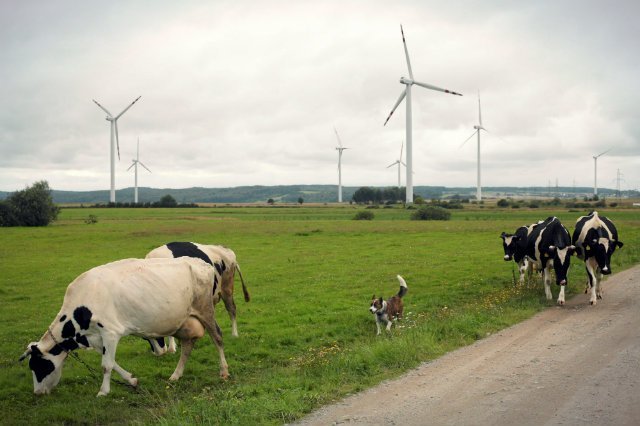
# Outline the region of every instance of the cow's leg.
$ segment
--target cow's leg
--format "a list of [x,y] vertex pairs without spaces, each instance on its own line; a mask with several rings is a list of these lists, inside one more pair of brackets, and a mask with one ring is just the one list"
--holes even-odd
[[596,289],[597,285],[597,279],[595,271],[592,267],[589,260],[586,264],[589,281],[590,291],[591,295],[590,296],[590,305],[596,305],[597,301]]
[[520,285],[523,285],[525,281],[525,272],[527,268],[527,265],[528,263],[526,259],[522,259],[519,263],[519,271],[520,275],[519,280]]
[[169,336],[171,337],[168,337],[168,342],[167,351],[171,353],[175,353],[176,351],[176,344],[175,339],[173,336]]
[[137,387],[138,383],[138,379],[133,377],[133,375],[121,367],[114,361],[113,371],[114,370],[115,371],[125,380],[133,387]]
[[565,289],[566,285],[562,285],[561,283],[560,288],[560,290],[557,302],[560,305],[564,305],[565,303]]
[[102,333],[103,351],[102,359],[103,379],[102,384],[97,396],[106,396],[110,391],[110,381],[111,373],[115,366],[115,356],[116,350],[119,340],[119,336],[108,333]]
[[551,300],[552,298],[552,294],[550,289],[551,275],[550,267],[547,267],[543,268],[543,276],[545,291],[546,298],[547,300]]
[[164,355],[167,351],[167,347],[166,347],[164,342],[164,338],[147,338],[149,339],[145,339],[150,343],[151,349],[154,355],[159,356],[160,356]]
[[600,271],[599,268],[596,272],[596,297],[601,300],[603,297],[603,288],[602,284],[603,275]]
[[223,301],[230,318],[232,326],[232,337],[238,337],[238,334],[236,318],[236,306],[233,298],[234,284],[234,277],[231,272],[226,279],[225,284],[221,288],[221,297]]
[[173,373],[168,380],[172,381],[176,381],[183,375],[184,368],[197,339],[181,339],[181,355],[178,363]]
[[229,376],[228,369],[228,365],[225,357],[224,352],[223,342],[221,330],[214,318],[212,323],[202,318],[198,318],[209,334],[217,348],[219,353],[220,363],[220,377],[226,380]]

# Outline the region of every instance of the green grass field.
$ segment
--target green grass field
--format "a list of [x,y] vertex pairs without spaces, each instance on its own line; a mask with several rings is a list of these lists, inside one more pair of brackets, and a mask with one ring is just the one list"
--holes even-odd
[[[63,209],[57,222],[47,228],[0,228],[0,339],[0,411],[6,424],[145,423],[280,424],[293,421],[319,406],[369,386],[524,319],[549,306],[539,280],[526,286],[513,285],[514,263],[504,263],[500,233],[556,214],[571,231],[577,217],[587,212],[488,209],[454,211],[451,222],[409,221],[410,212],[402,209],[376,209],[374,221],[353,221],[357,207],[303,207],[227,207],[188,209]],[[179,356],[153,357],[145,340],[126,336],[118,347],[117,361],[141,380],[138,391],[113,383],[110,396],[95,398],[101,382],[72,357],[66,361],[62,380],[50,396],[33,396],[31,373],[26,362],[17,361],[29,342],[38,341],[60,308],[67,285],[81,273],[97,265],[128,257],[143,257],[150,250],[169,241],[193,241],[230,246],[236,252],[253,301],[245,303],[238,289],[236,295],[240,338],[231,338],[229,319],[223,304],[217,305],[217,318],[223,330],[231,377],[227,382],[219,380],[217,351],[208,337],[199,341],[178,384],[168,382]],[[372,294],[390,296],[398,291],[397,273],[408,282],[404,319],[390,333],[375,337],[375,322],[367,309]],[[600,211],[615,222],[625,247],[615,254],[612,264],[614,273],[640,262],[640,212],[631,210]],[[574,256],[569,277],[569,293],[582,293],[586,279],[583,265]],[[92,351],[78,351],[81,359],[100,371],[100,356]],[[91,214],[97,215],[98,223],[89,225],[83,221]]]

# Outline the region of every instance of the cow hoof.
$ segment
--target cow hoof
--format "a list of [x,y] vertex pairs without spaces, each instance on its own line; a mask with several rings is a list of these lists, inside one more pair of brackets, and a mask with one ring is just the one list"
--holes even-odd
[[596,301],[590,301],[590,303],[592,306],[596,305]]
[[566,301],[560,301],[560,299],[557,303],[559,304],[557,305],[564,306],[565,302]]
[[132,387],[137,388],[138,384],[139,383],[137,378],[131,378],[130,382],[129,382]]
[[97,395],[97,397],[102,397],[107,395],[108,393],[101,391],[99,391]]
[[226,372],[222,373],[220,373],[220,378],[225,381],[229,379],[229,374]]
[[602,295],[598,295],[597,298],[597,299],[602,300],[603,299]]
[[175,382],[176,381],[181,377],[179,376],[178,376],[174,374],[169,378],[169,381]]

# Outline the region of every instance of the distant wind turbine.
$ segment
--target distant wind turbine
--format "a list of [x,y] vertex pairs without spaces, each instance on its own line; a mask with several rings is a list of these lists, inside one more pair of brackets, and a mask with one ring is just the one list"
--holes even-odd
[[398,168],[398,188],[402,187],[401,186],[401,167],[403,164],[406,168],[406,164],[402,161],[403,148],[404,142],[404,140],[401,145],[401,149],[399,159],[394,162],[388,166],[386,167],[389,168],[397,164]]
[[481,130],[488,131],[487,129],[483,127],[482,122],[481,110],[480,95],[478,91],[478,98],[479,120],[479,124],[472,127],[476,130],[462,143],[461,147],[465,145],[473,136],[477,134],[477,185],[476,200],[481,201],[482,197],[481,174],[480,136]]
[[137,152],[136,159],[134,159],[133,158],[131,166],[126,170],[129,171],[132,167],[136,167],[134,169],[135,176],[134,199],[134,203],[138,204],[138,164],[139,164],[151,173],[151,172],[139,159],[139,139],[138,137],[137,148]]
[[612,148],[609,149],[595,156],[593,156],[594,162],[594,196],[597,196],[597,159],[608,152],[611,151]]
[[139,96],[121,112],[121,113],[114,117],[110,112],[95,100],[92,101],[107,114],[106,120],[110,122],[110,131],[111,129],[110,138],[110,170],[111,174],[110,189],[110,202],[115,202],[115,161],[116,145],[117,147],[118,160],[120,158],[119,147],[119,140],[118,135],[117,120],[142,97]]
[[439,91],[455,95],[463,96],[461,94],[445,89],[440,88],[429,84],[419,82],[414,80],[408,52],[402,26],[401,31],[409,75],[409,79],[401,76],[400,83],[405,85],[406,87],[402,92],[396,103],[391,111],[384,124],[388,122],[395,110],[406,96],[406,140],[407,144],[406,189],[406,203],[413,203],[413,180],[412,176],[413,172],[412,165],[412,128],[411,89],[413,84],[429,89]]
[[342,143],[337,131],[334,126],[334,131],[336,135],[338,142],[338,147],[334,148],[338,151],[338,173],[339,177],[338,188],[338,202],[342,204],[342,189],[341,166],[341,159],[343,151],[350,148],[344,147],[343,147]]

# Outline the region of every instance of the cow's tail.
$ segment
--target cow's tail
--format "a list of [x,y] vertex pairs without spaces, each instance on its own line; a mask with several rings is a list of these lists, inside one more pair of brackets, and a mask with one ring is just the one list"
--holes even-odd
[[407,293],[408,289],[407,285],[404,279],[399,275],[397,275],[397,278],[400,284],[400,288],[398,294],[396,295],[400,298],[401,298]]
[[238,273],[240,277],[242,285],[242,288],[244,296],[245,301],[248,302],[250,301],[250,296],[243,278],[240,267],[238,263],[236,263],[236,270]]

